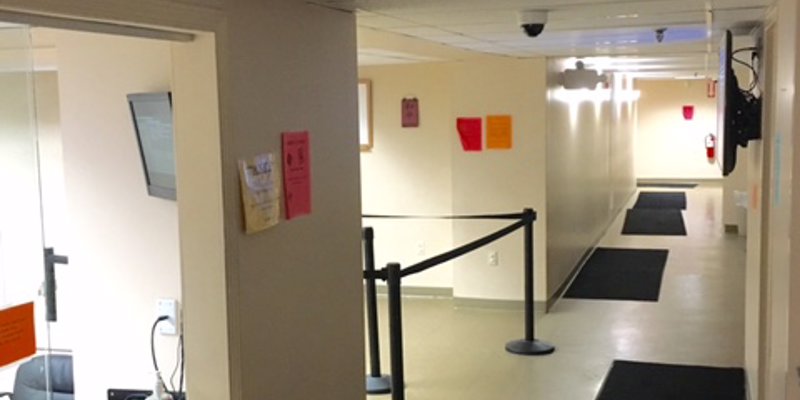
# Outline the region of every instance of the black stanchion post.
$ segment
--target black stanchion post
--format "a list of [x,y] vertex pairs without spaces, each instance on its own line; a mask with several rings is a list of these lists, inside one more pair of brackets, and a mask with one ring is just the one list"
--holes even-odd
[[525,290],[524,296],[525,314],[525,326],[524,339],[513,341],[506,344],[506,350],[511,353],[522,355],[544,355],[553,353],[555,349],[553,346],[535,339],[534,330],[534,280],[533,276],[534,272],[533,267],[534,254],[533,239],[533,225],[536,218],[536,214],[534,210],[528,208],[523,211],[525,220],[524,233],[524,246],[525,250],[524,263],[524,268]]
[[389,263],[387,267],[388,303],[390,322],[389,320],[391,350],[390,354],[391,360],[391,386],[392,400],[405,400],[404,383],[403,340],[402,321],[401,286],[401,271],[400,264],[396,263]]
[[[369,346],[370,368],[370,373],[366,378],[366,390],[368,394],[386,394],[391,392],[391,382],[389,376],[382,375],[381,370],[379,339],[376,286],[374,278],[366,278],[366,300]],[[366,227],[363,231],[365,264],[365,270],[370,273],[375,271],[374,246],[374,230],[370,227]]]

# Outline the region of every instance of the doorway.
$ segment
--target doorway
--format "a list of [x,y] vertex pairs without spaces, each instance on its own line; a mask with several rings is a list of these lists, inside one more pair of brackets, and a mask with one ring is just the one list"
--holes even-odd
[[[36,315],[37,355],[74,354],[75,386],[82,397],[105,398],[108,388],[152,388],[154,380],[150,335],[158,299],[183,300],[177,202],[149,196],[126,94],[174,90],[173,50],[176,45],[170,38],[157,39],[12,25],[7,26],[9,39],[2,42],[4,53],[20,66],[2,75],[5,99],[17,108],[2,107],[18,120],[11,134],[0,130],[1,150],[6,162],[17,161],[16,168],[1,168],[0,181],[4,187],[20,187],[0,202],[0,229],[3,238],[0,254],[0,309],[33,302]],[[57,323],[44,320],[42,248],[51,244],[70,255],[70,266],[57,266],[59,318]],[[171,334],[155,336],[156,355],[169,389],[179,387],[179,335]],[[13,392],[17,371],[30,357],[0,370],[0,392]],[[14,82],[18,90],[4,90]],[[212,46],[207,58],[215,57]],[[216,80],[206,84],[215,87]]]

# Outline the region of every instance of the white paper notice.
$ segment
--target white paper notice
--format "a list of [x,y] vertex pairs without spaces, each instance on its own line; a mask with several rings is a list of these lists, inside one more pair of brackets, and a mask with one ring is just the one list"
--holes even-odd
[[276,184],[273,154],[263,154],[255,157],[251,160],[239,160],[239,167],[244,213],[245,231],[249,234],[257,233],[275,225],[279,222],[280,214],[280,186]]

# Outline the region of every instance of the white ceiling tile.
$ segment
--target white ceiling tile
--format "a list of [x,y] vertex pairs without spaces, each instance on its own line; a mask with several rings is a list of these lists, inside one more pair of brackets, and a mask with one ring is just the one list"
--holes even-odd
[[[656,59],[656,61],[641,61],[637,68],[649,71],[674,69],[689,70],[706,68],[706,64],[717,63],[716,57],[709,61],[709,45],[716,52],[722,30],[732,28],[741,33],[755,21],[763,20],[766,7],[773,0],[487,0],[312,0],[345,9],[358,9],[358,25],[401,34],[472,51],[522,57],[580,55],[633,55],[635,59]],[[522,33],[517,21],[517,12],[524,9],[541,9],[549,11],[548,23],[543,34],[536,38],[528,38]],[[668,27],[663,43],[656,42],[654,30],[661,27]],[[706,23],[708,4],[714,14],[711,38]]]
[[445,44],[468,44],[470,43],[481,42],[470,36],[451,34],[445,35],[434,35],[425,37],[425,39],[435,42]]
[[453,33],[445,30],[433,27],[423,26],[412,26],[414,27],[394,28],[388,30],[391,32],[397,33],[405,35],[418,37],[423,38],[437,36],[441,36],[452,35]]
[[414,22],[387,16],[372,14],[367,15],[357,17],[357,25],[377,29],[392,29],[416,26],[418,24]]

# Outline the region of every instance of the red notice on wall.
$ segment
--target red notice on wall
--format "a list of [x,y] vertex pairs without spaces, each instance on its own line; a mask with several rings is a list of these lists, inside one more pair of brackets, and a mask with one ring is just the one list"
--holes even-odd
[[283,168],[283,179],[285,196],[286,216],[288,220],[311,213],[311,177],[310,154],[310,141],[308,131],[301,132],[286,132],[282,134]]
[[0,310],[0,368],[36,354],[36,344],[34,318],[34,303],[28,303],[22,305]]
[[477,152],[482,151],[482,118],[457,118],[457,128],[462,146],[463,150],[470,152],[476,151]]

